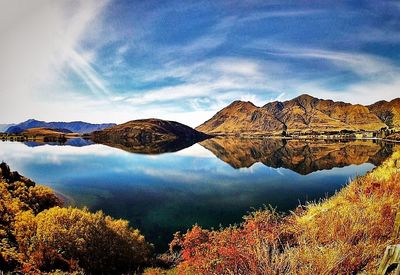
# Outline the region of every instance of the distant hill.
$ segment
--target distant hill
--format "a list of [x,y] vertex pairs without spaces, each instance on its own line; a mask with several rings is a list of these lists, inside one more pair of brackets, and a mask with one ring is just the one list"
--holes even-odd
[[72,133],[72,131],[65,129],[59,129],[41,128],[31,128],[24,131],[20,133],[23,134],[30,136],[42,135],[44,136],[61,135],[65,134]]
[[119,125],[114,126],[100,131],[93,132],[91,136],[92,136],[93,141],[122,149],[131,152],[149,154],[155,154],[167,152],[171,152],[179,150],[189,146],[197,142],[208,138],[208,135],[204,134],[178,122],[161,120],[159,119],[142,119],[132,121]]
[[12,134],[18,134],[26,130],[33,128],[38,128],[59,129],[63,129],[71,131],[71,132],[83,134],[104,129],[115,125],[117,125],[113,123],[99,124],[94,124],[80,121],[68,122],[49,122],[41,121],[30,119],[26,121],[12,126],[7,129],[6,132]]
[[366,106],[320,99],[305,94],[290,100],[282,102],[277,101],[269,103],[261,107],[257,107],[252,102],[235,101],[217,113],[212,118],[196,128],[198,130],[210,134],[270,134],[280,135],[285,132],[290,133],[298,132],[302,133],[313,132],[338,132],[344,130],[352,131],[365,130],[378,130],[384,127],[390,127],[397,124],[385,124],[386,120],[379,114],[380,111],[384,112],[388,111],[392,113],[396,123],[398,122],[398,100],[391,101],[391,103],[385,104]]
[[16,124],[0,124],[0,132],[4,132],[9,128],[15,125]]

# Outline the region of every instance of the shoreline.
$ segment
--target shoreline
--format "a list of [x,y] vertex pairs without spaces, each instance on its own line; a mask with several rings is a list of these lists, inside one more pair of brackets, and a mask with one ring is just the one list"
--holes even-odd
[[[291,140],[298,140],[307,141],[309,140],[314,141],[323,140],[328,141],[361,140],[369,140],[382,141],[396,143],[400,143],[400,140],[387,138],[373,137],[359,137],[337,136],[322,136],[324,135],[316,136],[307,136],[293,137],[273,135],[257,134],[231,134],[208,134],[209,138],[206,139],[221,138],[227,138],[250,139],[268,139]],[[15,135],[10,136],[8,135],[0,135],[0,141],[23,142],[37,142],[41,143],[58,142],[61,144],[70,139],[79,138],[89,139],[82,136],[77,137],[77,136],[70,137],[66,137],[62,139],[58,139],[54,140],[50,137],[46,141],[47,137],[42,136],[38,137],[30,137]]]
[[215,138],[228,138],[251,139],[269,139],[292,140],[305,140],[303,141],[310,140],[316,141],[319,140],[335,141],[352,140],[371,140],[391,142],[396,143],[400,143],[400,140],[384,138],[374,137],[326,137],[320,136],[308,137],[304,136],[300,137],[289,137],[281,136],[254,134],[256,135],[251,135],[243,134],[245,135],[231,134],[215,134],[215,135],[210,138],[210,139]]
[[75,202],[74,199],[69,196],[66,195],[60,192],[59,192],[52,188],[46,185],[42,184],[40,184],[47,187],[51,189],[56,196],[61,200],[63,207],[75,206]]

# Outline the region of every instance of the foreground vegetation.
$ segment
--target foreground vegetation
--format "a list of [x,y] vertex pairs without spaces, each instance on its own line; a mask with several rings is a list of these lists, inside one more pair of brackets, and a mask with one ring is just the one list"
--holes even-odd
[[369,274],[375,274],[387,245],[400,243],[399,234],[394,234],[394,222],[400,206],[400,152],[396,152],[390,159],[367,175],[356,179],[334,196],[324,201],[300,207],[293,213],[287,216],[282,216],[272,210],[259,210],[246,217],[242,225],[211,231],[195,226],[184,235],[177,233],[170,247],[170,253],[180,258],[180,262],[174,270],[148,269],[146,274],[164,274],[169,273],[190,274],[352,274],[362,272]]
[[[362,272],[369,274],[376,273],[386,247],[400,242],[400,235],[395,233],[395,220],[400,221],[400,152],[395,152],[390,159],[367,175],[356,179],[334,196],[323,201],[300,207],[290,214],[284,216],[270,209],[256,211],[245,217],[244,222],[239,226],[233,226],[216,230],[207,230],[196,225],[184,234],[176,233],[170,245],[170,253],[159,258],[158,263],[170,263],[175,267],[166,271],[160,268],[147,268],[145,274],[352,274]],[[62,271],[92,274],[129,274],[142,272],[144,267],[154,264],[150,246],[138,231],[130,228],[127,221],[112,219],[101,212],[91,213],[87,209],[63,208],[60,201],[50,189],[39,185],[11,170],[3,162],[0,166],[0,271],[14,271],[33,274]]]
[[388,136],[387,137],[388,140],[400,141],[400,133],[395,133],[393,134],[392,134]]
[[9,272],[14,271],[33,274],[58,271],[86,273],[91,274],[116,274],[141,271],[142,267],[148,264],[151,248],[139,231],[129,228],[127,221],[112,219],[101,212],[91,213],[87,209],[61,208],[61,202],[49,188],[35,185],[31,180],[21,176],[16,172],[11,172],[9,168],[5,163],[0,163],[0,271]]

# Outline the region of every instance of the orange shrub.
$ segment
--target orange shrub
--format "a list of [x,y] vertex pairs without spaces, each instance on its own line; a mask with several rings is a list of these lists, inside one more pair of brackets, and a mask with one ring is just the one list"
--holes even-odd
[[375,273],[386,246],[400,241],[391,239],[395,217],[400,207],[400,180],[399,169],[400,153],[395,153],[391,158],[366,176],[358,178],[334,196],[322,202],[309,204],[300,208],[289,216],[283,217],[270,210],[260,210],[246,217],[242,225],[238,227],[230,227],[214,231],[205,230],[196,225],[183,236],[177,235],[172,243],[175,252],[180,247],[182,257],[177,269],[180,274],[350,274],[360,272]]

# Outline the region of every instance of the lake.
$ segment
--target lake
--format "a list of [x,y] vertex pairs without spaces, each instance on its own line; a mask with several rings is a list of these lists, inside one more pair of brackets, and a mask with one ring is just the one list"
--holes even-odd
[[252,209],[270,205],[280,211],[289,211],[294,209],[301,203],[328,197],[344,186],[355,176],[365,174],[379,164],[392,153],[393,145],[374,141],[348,141],[337,142],[315,141],[311,142],[273,139],[214,138],[175,152],[155,155],[149,155],[129,152],[116,148],[79,139],[68,141],[66,145],[10,142],[0,142],[0,158],[9,164],[11,168],[32,179],[36,182],[50,187],[68,198],[71,204],[80,207],[86,206],[91,210],[102,210],[113,217],[128,219],[132,227],[139,228],[149,241],[155,244],[157,251],[162,252],[166,250],[173,233],[177,231],[185,231],[196,223],[206,228],[218,227],[241,222],[242,216]]

